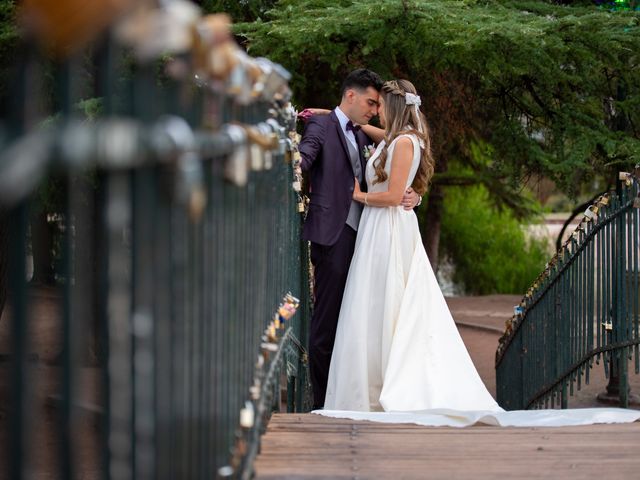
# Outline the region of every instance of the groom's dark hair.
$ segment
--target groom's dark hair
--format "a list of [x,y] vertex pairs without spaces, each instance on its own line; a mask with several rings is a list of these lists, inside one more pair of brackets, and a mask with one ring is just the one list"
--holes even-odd
[[378,92],[382,89],[383,82],[380,76],[376,73],[367,69],[356,69],[347,76],[342,85],[341,94],[343,97],[347,89],[354,88],[360,90],[365,90],[369,87],[373,87]]

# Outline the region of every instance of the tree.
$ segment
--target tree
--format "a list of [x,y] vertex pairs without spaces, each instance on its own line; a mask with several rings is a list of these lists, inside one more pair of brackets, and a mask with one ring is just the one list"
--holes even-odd
[[[330,107],[337,105],[340,80],[353,68],[367,66],[387,78],[411,78],[423,99],[423,109],[431,123],[438,166],[425,214],[427,226],[425,244],[432,262],[437,262],[441,198],[447,185],[485,184],[494,201],[524,215],[528,210],[526,196],[522,195],[524,181],[532,174],[548,176],[570,196],[595,177],[613,178],[617,170],[640,160],[640,70],[637,63],[640,50],[640,14],[629,11],[612,12],[591,4],[564,5],[543,1],[455,0],[380,0],[376,1],[282,0],[260,20],[238,25],[237,32],[245,36],[251,55],[266,55],[288,68],[293,75],[292,84],[297,104]],[[449,167],[454,163],[472,168],[473,174],[459,174]]]
[[8,86],[9,70],[15,59],[15,49],[18,39],[18,34],[15,22],[16,10],[15,0],[0,0],[0,105],[6,105],[6,96],[8,92]]
[[[15,22],[15,1],[1,0],[0,3],[0,103],[3,107],[1,113],[2,115],[6,114],[8,74],[9,66],[13,63],[15,52],[14,48],[17,42],[18,37]],[[0,205],[0,315],[1,315],[5,304],[7,293],[8,239],[9,234],[7,212]]]
[[200,5],[205,12],[212,13],[224,12],[231,16],[234,22],[252,22],[263,16],[268,10],[272,9],[278,0],[199,0],[195,2]]
[[7,295],[7,287],[8,249],[8,236],[9,232],[8,229],[6,212],[0,209],[0,315],[2,314]]

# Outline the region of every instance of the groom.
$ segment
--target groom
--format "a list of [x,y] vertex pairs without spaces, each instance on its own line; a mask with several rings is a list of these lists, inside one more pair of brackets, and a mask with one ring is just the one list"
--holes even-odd
[[[350,73],[343,83],[341,104],[328,115],[315,115],[308,119],[299,148],[302,159],[302,169],[308,173],[310,185],[310,201],[308,214],[303,229],[302,238],[311,242],[311,261],[314,267],[315,301],[309,336],[309,358],[315,410],[323,407],[330,364],[342,298],[350,263],[354,250],[357,230],[363,206],[352,199],[354,187],[354,177],[358,179],[361,190],[366,191],[365,171],[366,161],[364,154],[365,147],[373,143],[359,128],[378,113],[379,95],[383,82],[377,74],[367,69],[357,69]],[[413,208],[420,198],[414,193],[408,193],[403,200],[403,205]]]

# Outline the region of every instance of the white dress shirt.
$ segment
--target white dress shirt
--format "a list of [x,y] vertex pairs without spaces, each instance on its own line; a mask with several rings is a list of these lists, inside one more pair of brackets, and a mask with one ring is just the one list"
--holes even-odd
[[343,132],[345,136],[351,143],[358,152],[358,147],[354,132],[351,130],[347,130],[346,126],[349,121],[349,119],[339,107],[335,107],[335,112],[338,119]]

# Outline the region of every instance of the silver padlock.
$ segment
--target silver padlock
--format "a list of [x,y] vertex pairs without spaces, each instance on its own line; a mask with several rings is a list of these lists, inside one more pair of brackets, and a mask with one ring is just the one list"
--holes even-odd
[[115,36],[122,43],[132,47],[135,54],[140,60],[147,61],[159,57],[164,53],[179,53],[187,51],[192,45],[192,29],[201,14],[200,9],[191,2],[184,0],[174,0],[159,8],[145,7],[135,10],[129,15],[125,16],[115,28]]
[[258,144],[252,143],[249,147],[251,169],[254,171],[260,171],[264,169],[264,153],[262,149]]
[[247,145],[246,141],[247,137],[245,130],[237,125],[227,125],[223,127],[222,131],[228,135],[233,144],[233,149],[227,159],[225,164],[224,175],[227,180],[238,186],[243,186],[247,184],[249,167],[248,162]]
[[273,164],[273,152],[269,150],[265,150],[263,153],[264,157],[264,167],[266,170],[270,170],[272,168]]

